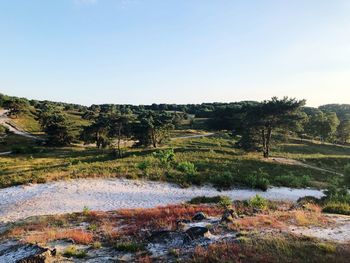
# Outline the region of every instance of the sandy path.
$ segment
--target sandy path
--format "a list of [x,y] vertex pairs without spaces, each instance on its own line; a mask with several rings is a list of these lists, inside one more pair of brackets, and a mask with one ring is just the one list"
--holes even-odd
[[84,206],[86,206],[93,210],[111,210],[121,208],[146,208],[174,203],[178,203],[186,201],[196,196],[207,195],[205,196],[221,195],[225,195],[229,196],[233,199],[247,199],[257,194],[272,200],[287,200],[294,201],[303,196],[310,195],[318,197],[322,196],[322,192],[317,190],[305,189],[272,188],[265,192],[254,190],[236,189],[228,191],[218,191],[209,187],[193,187],[184,189],[172,184],[156,182],[137,181],[122,179],[79,179],[77,180],[54,182],[43,184],[38,184],[23,186],[18,186],[0,189],[0,222],[12,221],[36,215],[55,214],[82,211]]
[[343,175],[344,174],[333,171],[322,168],[312,165],[306,164],[300,161],[293,159],[286,158],[282,157],[272,157],[266,161],[271,161],[276,162],[281,164],[285,164],[292,165],[300,166],[316,170],[324,172],[331,173],[336,175],[343,176]]
[[7,116],[6,113],[7,115],[8,110],[0,110],[0,124],[6,127],[12,132],[15,134],[29,138],[37,140],[41,140],[41,139],[27,132],[19,130],[18,128],[10,124],[10,120]]

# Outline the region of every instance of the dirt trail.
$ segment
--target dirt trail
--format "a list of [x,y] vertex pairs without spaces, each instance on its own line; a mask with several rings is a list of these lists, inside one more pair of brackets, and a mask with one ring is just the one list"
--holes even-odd
[[290,159],[281,157],[271,157],[268,161],[276,162],[278,163],[292,165],[300,166],[316,170],[324,172],[331,173],[336,175],[343,176],[343,175],[344,174],[333,171],[325,169],[315,166],[303,163],[303,162],[294,159]]
[[12,132],[15,134],[26,137],[32,139],[39,140],[41,139],[27,132],[21,130],[17,127],[12,124],[11,123],[9,117],[7,116],[8,110],[0,110],[0,124],[6,127]]
[[320,197],[323,195],[322,191],[310,189],[294,189],[279,187],[274,187],[265,192],[257,190],[247,189],[235,189],[227,191],[218,191],[210,187],[199,187],[181,188],[175,185],[167,183],[120,179],[75,179],[77,180],[55,182],[22,186],[18,186],[0,189],[0,222],[12,221],[36,215],[55,214],[75,212],[82,211],[84,206],[86,206],[93,210],[102,210],[107,211],[122,208],[147,208],[156,206],[183,202],[197,196],[203,196],[226,195],[230,197],[234,200],[241,200],[248,199],[258,194],[268,199],[275,200],[282,200],[295,201],[299,198],[305,196],[311,196]]
[[212,136],[216,133],[204,133],[202,134],[198,134],[192,135],[182,136],[171,138],[171,140],[182,139],[186,139],[199,138]]

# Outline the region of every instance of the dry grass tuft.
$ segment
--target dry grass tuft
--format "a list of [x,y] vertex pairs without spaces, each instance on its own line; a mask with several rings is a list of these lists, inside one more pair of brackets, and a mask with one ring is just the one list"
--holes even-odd
[[56,229],[46,229],[46,231],[42,232],[37,232],[31,233],[28,235],[23,239],[25,242],[32,243],[46,243],[52,241],[64,239],[70,239],[74,241],[74,242],[78,244],[82,244],[86,245],[91,243],[94,239],[94,235],[92,233],[77,229],[70,229],[61,231]]
[[258,215],[256,216],[246,217],[238,219],[234,221],[233,226],[241,230],[250,230],[258,228],[260,229],[263,228],[269,228],[280,229],[284,227],[285,226],[283,222],[279,221],[274,215]]

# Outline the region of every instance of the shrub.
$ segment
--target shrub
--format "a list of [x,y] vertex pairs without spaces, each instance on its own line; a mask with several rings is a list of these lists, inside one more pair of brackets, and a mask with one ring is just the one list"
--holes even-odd
[[266,210],[268,207],[268,201],[264,198],[259,195],[257,195],[253,197],[248,201],[249,206],[252,206],[250,207],[260,209],[262,210]]
[[322,197],[322,199],[323,202],[335,202],[346,203],[350,203],[350,195],[346,187],[338,187],[334,185],[332,185],[324,192],[326,196]]
[[148,159],[145,160],[137,164],[136,167],[142,171],[144,175],[146,175],[147,176],[149,172],[149,170],[151,166],[151,161]]
[[348,203],[336,202],[328,202],[330,203],[326,203],[322,210],[323,212],[339,214],[350,215],[350,206]]
[[122,242],[124,243],[119,243],[114,246],[114,247],[116,250],[126,252],[130,252],[134,253],[140,251],[144,249],[144,245],[133,242]]
[[89,207],[85,206],[83,208],[83,215],[85,215],[85,216],[89,214],[90,210]]
[[73,245],[68,247],[64,250],[63,255],[66,257],[70,257],[83,258],[87,256],[87,253],[83,250],[79,250]]
[[165,150],[161,150],[157,152],[153,153],[153,156],[158,159],[165,168],[169,168],[171,165],[175,160],[175,154],[173,149],[169,149]]
[[93,243],[92,246],[94,249],[100,249],[102,246],[101,242],[97,241]]
[[284,175],[276,177],[275,180],[276,183],[282,185],[282,186],[295,187],[305,187],[310,185],[310,181],[311,181],[310,177],[306,175],[302,176],[302,177],[294,175],[293,171],[292,173],[291,171],[288,175]]
[[229,188],[233,185],[234,181],[234,177],[231,172],[227,171],[221,174],[218,174],[214,176],[211,178],[211,182],[215,187],[220,188]]
[[313,204],[318,204],[320,200],[317,198],[313,196],[306,196],[299,198],[297,201],[298,204],[303,205],[310,203]]
[[245,178],[244,183],[249,186],[253,188],[260,189],[264,191],[266,191],[267,190],[270,183],[267,177],[268,174],[260,169],[258,172],[255,172],[251,175]]
[[188,175],[192,176],[196,174],[196,172],[197,172],[194,164],[190,162],[186,161],[184,162],[182,162],[177,165],[177,169],[182,172],[186,174],[187,175]]
[[209,197],[203,196],[199,196],[191,199],[188,203],[193,204],[207,204],[211,203],[220,204],[224,204],[231,205],[232,201],[228,196],[217,196]]
[[327,253],[335,253],[336,251],[336,246],[332,244],[328,243],[320,243],[316,245],[318,246],[318,248]]
[[187,181],[188,183],[199,184],[197,185],[201,184],[201,178],[198,176],[196,168],[194,164],[190,162],[186,161],[178,164],[176,168],[185,175],[185,181]]

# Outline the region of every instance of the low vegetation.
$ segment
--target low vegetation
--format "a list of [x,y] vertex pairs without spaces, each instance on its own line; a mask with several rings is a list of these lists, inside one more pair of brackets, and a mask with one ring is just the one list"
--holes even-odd
[[[191,203],[201,203],[194,205],[190,204],[172,205],[148,209],[127,209],[107,212],[85,211],[78,213],[31,218],[7,225],[8,229],[0,238],[0,243],[6,240],[15,238],[27,243],[35,243],[44,246],[55,241],[62,241],[59,246],[58,255],[66,258],[89,258],[100,257],[97,251],[103,249],[104,256],[113,255],[128,255],[131,261],[152,262],[173,259],[178,262],[305,262],[305,258],[312,262],[347,262],[350,252],[347,244],[332,242],[290,233],[291,228],[301,227],[312,228],[336,228],[335,222],[322,214],[319,206],[306,202],[302,208],[290,203],[280,202],[270,202],[257,196],[248,201],[231,201],[225,197],[219,196],[215,197],[200,197],[193,199]],[[164,254],[151,255],[149,244],[153,242],[151,237],[156,233],[160,239],[163,233],[173,233],[181,231],[183,225],[189,222],[199,211],[203,214],[220,220],[225,211],[232,211],[238,214],[227,221],[222,221],[213,225],[207,223],[207,227],[216,238],[207,243],[200,243],[201,238],[182,247],[181,242]],[[221,202],[228,202],[226,208],[222,207]],[[71,239],[75,244],[70,244]]]
[[[232,148],[232,139],[223,133],[212,137],[172,140],[162,150],[131,148],[124,152],[124,158],[119,158],[114,155],[112,150],[102,150],[91,148],[79,147],[51,148],[43,147],[25,139],[23,146],[12,148],[18,154],[0,157],[0,183],[0,187],[29,183],[39,183],[70,178],[101,177],[123,177],[135,179],[140,178],[173,182],[185,186],[193,184],[211,184],[218,188],[229,188],[235,186],[245,186],[267,190],[268,185],[296,187],[306,187],[310,186],[324,188],[331,184],[333,179],[340,176],[328,171],[320,171],[312,168],[280,163],[271,161],[266,161],[257,153],[246,153],[239,149]],[[344,146],[339,148],[339,155],[312,155],[312,159],[326,160],[335,158],[341,160],[350,160],[350,148]],[[291,145],[286,152],[276,151],[271,152],[281,157],[290,157],[290,152],[298,151],[298,158],[308,163],[309,153],[304,154],[303,148],[298,144],[294,144],[294,149]],[[317,144],[313,145],[321,150],[327,149],[328,145]],[[349,155],[344,155],[347,151]]]

